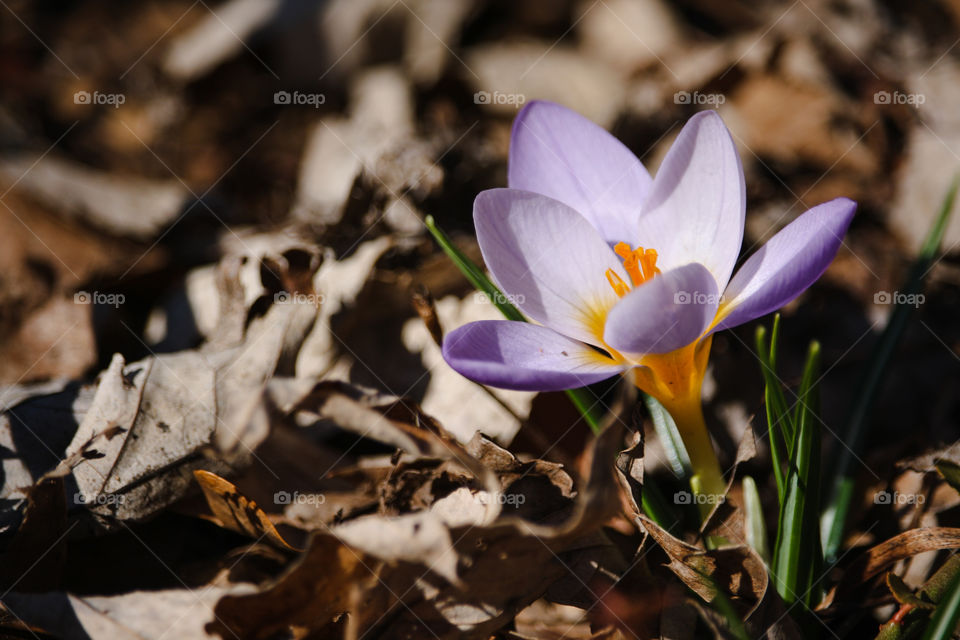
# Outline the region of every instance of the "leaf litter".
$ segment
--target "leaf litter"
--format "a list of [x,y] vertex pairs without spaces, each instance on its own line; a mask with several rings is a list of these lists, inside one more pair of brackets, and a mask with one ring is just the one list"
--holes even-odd
[[[717,106],[741,145],[750,188],[747,241],[757,242],[788,222],[792,202],[848,195],[861,202],[867,219],[803,304],[791,307],[783,361],[797,363],[804,340],[818,336],[840,363],[825,383],[824,415],[842,416],[847,378],[871,346],[856,340],[883,311],[872,295],[897,281],[953,168],[958,123],[952,112],[958,69],[950,48],[960,13],[946,1],[915,15],[893,5],[812,3],[787,9],[732,2],[721,11],[705,2],[519,3],[504,21],[498,3],[454,1],[262,3],[227,0],[205,15],[185,1],[131,8],[125,16],[92,2],[59,19],[16,2],[14,7],[76,74],[65,73],[28,31],[0,31],[25,52],[1,72],[18,100],[0,101],[1,254],[0,390],[0,626],[4,635],[76,638],[531,638],[735,637],[715,604],[726,597],[752,637],[800,638],[760,559],[747,544],[738,478],[751,474],[765,502],[771,495],[765,442],[744,425],[761,409],[753,359],[738,334],[716,337],[711,400],[744,418],[715,434],[732,470],[726,498],[701,530],[685,515],[661,526],[641,514],[645,476],[682,489],[643,438],[654,431],[621,389],[601,390],[617,409],[596,439],[560,395],[483,390],[444,366],[435,335],[470,321],[498,317],[494,305],[473,293],[422,232],[421,217],[430,212],[474,259],[469,203],[479,190],[503,184],[510,121],[521,99],[558,99],[612,130],[655,164],[672,141],[673,124],[693,112],[683,95],[723,96]],[[931,272],[932,304],[890,384],[903,391],[881,401],[843,557],[827,576],[817,615],[832,630],[850,623],[865,638],[891,620],[893,606],[929,609],[942,590],[938,573],[959,546],[956,444],[957,398],[943,387],[957,382],[954,255]],[[270,98],[297,90],[286,78],[292,64],[298,77],[318,78],[325,104],[288,109]],[[73,96],[114,85],[125,104],[92,110]],[[427,327],[409,302],[425,284],[436,325]],[[90,24],[116,26],[97,56],[88,56]],[[927,96],[916,110],[874,98],[900,90]],[[710,550],[704,541],[719,534],[731,544]],[[956,245],[956,220],[944,244]]]

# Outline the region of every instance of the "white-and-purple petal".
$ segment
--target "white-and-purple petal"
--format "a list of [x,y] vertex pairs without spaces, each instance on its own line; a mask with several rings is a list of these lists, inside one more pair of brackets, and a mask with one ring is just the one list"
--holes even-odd
[[604,337],[608,345],[618,351],[633,354],[653,354],[666,353],[685,346],[697,340],[713,321],[719,301],[719,295],[713,275],[701,264],[691,263],[656,276],[627,294],[608,314]]
[[668,152],[654,179],[644,211],[639,220],[639,236],[633,243],[658,251],[658,266],[665,271],[693,262],[702,263],[713,275],[720,291],[726,286],[737,260],[742,240],[745,215],[745,190],[744,177],[739,155],[729,132],[716,111],[706,111],[695,115],[689,120]]
[[715,331],[737,326],[778,309],[794,299],[821,276],[835,256],[856,210],[856,203],[846,198],[838,198],[813,207],[781,230],[745,262],[733,277],[724,293],[724,300]]
[[636,245],[637,222],[651,184],[651,178],[642,164],[628,148],[604,129],[574,111],[555,103],[535,101],[525,106],[515,119],[512,131],[508,169],[508,187],[539,193],[563,202],[585,217],[608,243],[627,242]]
[[533,391],[554,391],[585,386],[613,376],[625,370],[626,366],[617,363],[584,344],[566,337],[548,328],[523,322],[490,320],[469,323],[449,333],[443,341],[443,356],[450,366],[463,375],[479,383],[500,388]]
[[511,189],[491,189],[478,194],[474,207],[474,217],[478,241],[487,267],[500,287],[528,317],[567,336],[595,345],[602,345],[603,317],[618,300],[604,273],[611,268],[622,278],[628,281],[621,262],[593,227],[585,218],[565,204],[539,194]]

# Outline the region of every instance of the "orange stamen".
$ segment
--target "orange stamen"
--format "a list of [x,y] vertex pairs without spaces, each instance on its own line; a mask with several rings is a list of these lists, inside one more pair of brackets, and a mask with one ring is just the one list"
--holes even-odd
[[[623,265],[631,280],[633,286],[639,286],[661,272],[656,266],[658,254],[653,248],[644,250],[642,246],[634,250],[626,243],[621,242],[614,246],[615,253],[623,259]],[[618,296],[623,297],[630,289],[617,274],[609,269],[606,274],[608,280]]]
[[643,250],[642,248],[638,248],[637,253],[643,251],[643,256],[638,258],[642,267],[644,281],[651,279],[655,274],[660,274],[660,270],[656,267],[656,263],[658,255],[656,251],[652,249]]
[[606,276],[608,281],[618,297],[623,297],[629,290],[629,288],[619,275],[615,273],[611,268],[606,271]]

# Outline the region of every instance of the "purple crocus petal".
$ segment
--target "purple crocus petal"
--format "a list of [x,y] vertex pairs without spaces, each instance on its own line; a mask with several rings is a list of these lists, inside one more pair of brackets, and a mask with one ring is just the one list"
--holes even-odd
[[720,310],[715,331],[739,325],[778,309],[796,297],[820,277],[833,259],[856,210],[856,203],[846,198],[838,198],[812,208],[785,227],[747,260],[732,279],[724,294],[724,302]]
[[601,127],[570,109],[551,102],[535,101],[525,106],[515,119],[512,131],[508,172],[508,187],[539,193],[563,202],[583,215],[600,233],[611,245],[621,241],[635,243],[638,217],[651,185],[651,178],[636,156],[617,139]]
[[449,333],[443,341],[443,356],[451,367],[466,377],[486,385],[509,389],[533,391],[554,391],[584,386],[608,378],[625,370],[628,366],[618,364],[585,344],[566,337],[548,328],[523,322],[490,320],[469,323]]
[[606,342],[616,350],[632,354],[653,354],[664,353],[686,346],[699,338],[715,317],[719,296],[713,275],[702,264],[692,263],[661,274],[637,287],[623,298],[608,314],[604,336]]
[[654,249],[659,253],[658,266],[664,271],[693,262],[700,262],[713,274],[719,290],[724,290],[736,263],[743,236],[745,209],[745,183],[740,159],[729,132],[715,111],[697,113],[689,120],[668,152],[654,180],[644,213],[640,216],[638,243],[644,247]]
[[629,283],[621,262],[587,220],[565,204],[539,194],[510,189],[491,189],[479,194],[474,203],[474,218],[478,240],[486,265],[501,288],[527,316],[565,335],[592,344],[601,345],[604,314],[619,301],[605,274],[609,268]]

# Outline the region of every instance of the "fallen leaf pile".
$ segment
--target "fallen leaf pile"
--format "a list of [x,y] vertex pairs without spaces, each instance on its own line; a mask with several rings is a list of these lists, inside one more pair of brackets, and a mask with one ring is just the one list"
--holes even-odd
[[[758,553],[746,543],[742,477],[756,480],[772,545],[777,501],[762,424],[763,388],[750,326],[716,334],[707,382],[706,415],[731,484],[704,527],[670,495],[684,490],[632,388],[609,383],[592,389],[611,411],[596,437],[563,394],[487,390],[454,373],[441,358],[441,335],[468,322],[502,317],[488,298],[476,294],[424,230],[430,214],[468,256],[480,260],[470,213],[480,190],[505,186],[511,120],[533,98],[560,101],[615,133],[654,172],[684,122],[698,110],[716,107],[729,127],[744,161],[748,204],[744,255],[815,203],[847,195],[860,207],[838,257],[815,286],[784,310],[781,356],[785,383],[795,386],[809,340],[823,344],[822,412],[825,456],[836,450],[861,372],[890,310],[876,295],[896,290],[960,162],[960,4],[947,0],[922,3],[816,0],[789,2],[618,0],[251,0],[49,3],[7,0],[0,13],[0,400],[0,636],[83,639],[252,638],[510,640],[736,637],[722,610],[728,604],[752,637],[803,638]],[[869,422],[869,444],[858,458],[856,496],[842,555],[820,578],[821,598],[809,621],[825,637],[870,637],[900,619],[912,624],[941,597],[960,547],[960,400],[958,304],[960,215],[954,215],[925,293]],[[657,523],[643,513],[645,479],[655,478],[677,520]],[[729,544],[710,550],[705,540],[720,536]]]

